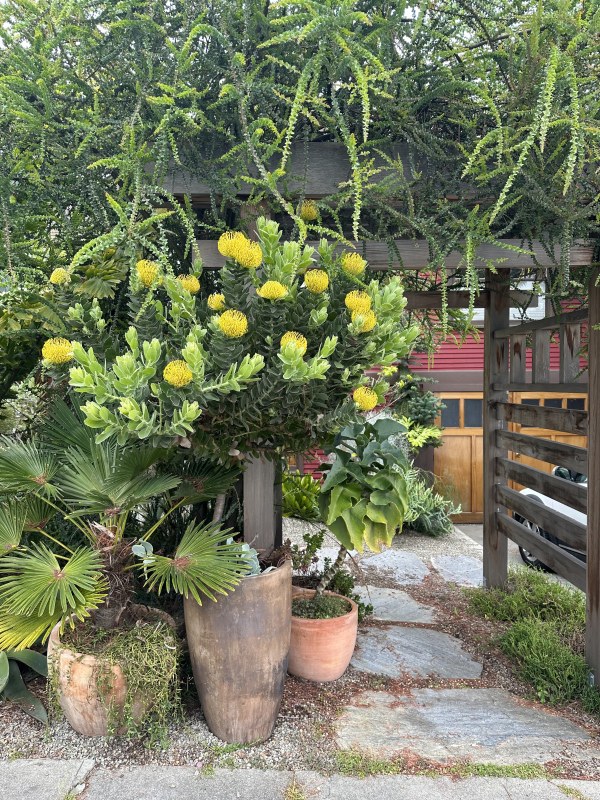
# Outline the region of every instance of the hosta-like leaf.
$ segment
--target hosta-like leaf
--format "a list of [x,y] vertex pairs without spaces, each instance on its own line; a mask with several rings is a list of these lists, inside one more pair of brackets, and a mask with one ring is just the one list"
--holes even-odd
[[364,537],[368,548],[376,552],[380,551],[381,543],[390,545],[394,535],[395,529],[379,522],[374,522],[367,517],[364,517]]
[[5,651],[8,658],[17,660],[35,671],[42,676],[47,677],[48,673],[47,659],[45,655],[36,651],[27,649],[23,650],[15,650],[12,649]]
[[345,509],[349,508],[361,498],[361,487],[356,484],[346,484],[342,485],[338,484],[331,490],[328,512],[326,520],[327,525],[331,524],[336,518],[340,516]]
[[47,724],[47,714],[40,700],[31,692],[27,688],[22,678],[18,664],[13,659],[9,663],[9,678],[4,690],[4,696],[9,700],[17,704],[24,712],[43,723]]
[[347,524],[344,518],[340,516],[333,523],[328,526],[330,530],[336,537],[340,543],[348,550],[352,550],[355,546],[349,532]]
[[358,503],[342,512],[342,517],[345,522],[352,544],[353,548],[356,548],[359,552],[363,552],[364,546],[363,542],[365,525],[364,520],[366,513],[367,501],[363,499]]

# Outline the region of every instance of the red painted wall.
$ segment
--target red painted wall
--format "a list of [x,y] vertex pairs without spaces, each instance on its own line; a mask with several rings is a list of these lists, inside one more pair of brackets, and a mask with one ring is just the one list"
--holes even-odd
[[[482,371],[484,367],[484,344],[482,335],[479,342],[469,338],[460,346],[451,341],[446,341],[442,343],[439,350],[433,357],[433,363],[429,366],[427,354],[414,354],[412,361],[412,368],[416,371],[461,370],[475,370]],[[550,350],[550,370],[559,370],[559,348],[557,343],[551,343]],[[531,350],[527,349],[527,369],[531,369]]]

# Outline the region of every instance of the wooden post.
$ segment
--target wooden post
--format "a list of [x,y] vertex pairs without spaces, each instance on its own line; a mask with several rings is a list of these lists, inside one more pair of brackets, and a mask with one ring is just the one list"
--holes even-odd
[[244,541],[257,550],[268,551],[274,547],[276,535],[275,498],[275,463],[262,458],[253,458],[248,460],[246,469],[244,473]]
[[560,345],[559,383],[569,383],[575,381],[576,377],[580,371],[580,359],[579,352],[581,345],[580,341],[581,333],[581,326],[578,324],[561,324],[559,329]]
[[594,270],[591,278],[589,294],[588,343],[588,404],[589,412],[588,435],[588,484],[587,539],[586,646],[586,660],[595,677],[596,683],[600,683],[600,499],[598,490],[600,486],[600,329],[600,287],[595,284],[600,278],[600,270]]
[[550,332],[547,330],[540,329],[532,331],[532,383],[550,383],[550,378],[549,366],[550,362]]
[[521,334],[519,335],[514,335],[510,337],[511,344],[510,357],[510,383],[526,383],[526,335]]
[[493,331],[508,328],[510,320],[510,269],[498,269],[497,274],[488,273],[486,286],[490,291],[490,304],[485,313],[484,343],[485,347],[484,380],[483,457],[484,462],[483,489],[483,563],[484,583],[486,587],[500,586],[505,582],[507,574],[507,537],[498,530],[496,514],[501,508],[496,499],[495,483],[507,483],[506,479],[496,477],[496,458],[507,457],[507,451],[496,446],[496,431],[505,428],[507,424],[497,419],[495,403],[508,401],[508,391],[494,391],[493,383],[508,383],[509,371],[509,338],[493,339]]

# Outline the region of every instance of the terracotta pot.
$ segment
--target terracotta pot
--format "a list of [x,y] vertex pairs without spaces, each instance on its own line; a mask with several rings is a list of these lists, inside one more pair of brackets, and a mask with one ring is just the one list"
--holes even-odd
[[289,561],[277,569],[261,575],[244,578],[228,596],[219,596],[216,603],[207,599],[201,607],[190,595],[184,602],[187,638],[196,686],[208,728],[224,742],[245,744],[267,739],[273,731],[281,702],[289,652],[291,619],[291,565]]
[[[316,682],[329,682],[338,679],[346,670],[350,662],[356,642],[358,622],[358,607],[351,599],[343,597],[351,606],[351,610],[343,616],[330,619],[308,619],[292,616],[290,652],[288,671],[292,675]],[[295,597],[313,597],[315,590],[303,590],[295,594]],[[327,595],[341,596],[327,591]]]
[[[112,714],[122,715],[127,695],[126,679],[120,666],[116,665],[112,667],[112,690],[102,699],[97,692],[97,679],[98,671],[102,666],[102,660],[92,655],[84,655],[73,651],[61,644],[59,630],[61,624],[57,624],[51,632],[48,643],[48,661],[49,673],[58,668],[58,682],[60,692],[58,700],[68,722],[75,731],[86,736],[107,736],[109,732],[109,711],[112,706]],[[175,624],[172,618],[164,612],[135,604],[132,609],[134,616],[142,619],[162,619],[175,629]],[[134,720],[139,721],[148,710],[148,703],[142,698],[134,698],[132,713]],[[126,732],[126,726],[116,731],[119,735]]]

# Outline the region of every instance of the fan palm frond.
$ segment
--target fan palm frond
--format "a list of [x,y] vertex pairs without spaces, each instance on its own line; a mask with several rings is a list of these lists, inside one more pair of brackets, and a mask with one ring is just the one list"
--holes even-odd
[[83,416],[77,407],[73,410],[61,399],[56,399],[50,410],[49,418],[42,427],[41,436],[46,450],[56,453],[61,453],[67,449],[72,448],[85,452],[90,453],[95,443],[95,431],[84,424]]
[[215,601],[215,593],[225,595],[236,586],[248,570],[247,560],[234,542],[228,545],[225,541],[228,531],[221,530],[217,524],[196,525],[192,522],[188,527],[179,545],[173,558],[155,555],[145,558],[141,568],[145,570],[147,577],[146,585],[148,589],[156,589],[159,594],[164,590],[168,592],[172,588],[186,598],[191,594],[198,603],[202,603],[200,593]]
[[12,501],[0,505],[0,556],[4,556],[19,546],[26,522],[28,506],[22,502]]
[[214,498],[218,495],[226,493],[236,481],[240,474],[240,470],[236,467],[218,466],[207,460],[194,460],[187,463],[182,476],[182,481],[176,492],[172,495],[172,499],[186,498],[191,504]]
[[16,494],[26,492],[44,495],[51,497],[56,495],[58,491],[56,486],[51,483],[52,479],[56,476],[59,466],[55,457],[43,449],[39,441],[35,440],[26,443],[2,437],[0,441],[0,487],[5,493]]
[[102,564],[100,554],[89,548],[79,548],[62,566],[50,549],[43,544],[34,544],[27,551],[6,556],[0,560],[0,605],[6,613],[26,616],[51,617],[58,611],[58,617],[78,613],[102,601],[107,592],[107,584],[100,571]]
[[56,512],[56,509],[46,502],[43,498],[35,496],[28,496],[26,503],[26,508],[25,529],[31,531],[43,529]]
[[12,649],[21,650],[31,647],[41,640],[46,641],[52,629],[61,618],[61,614],[57,612],[53,615],[48,614],[40,616],[35,615],[30,616],[10,614],[0,607],[0,650]]

